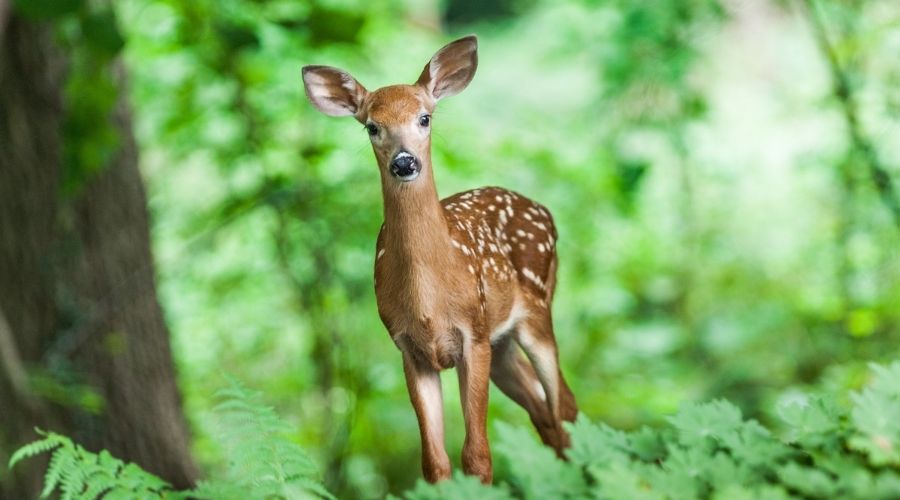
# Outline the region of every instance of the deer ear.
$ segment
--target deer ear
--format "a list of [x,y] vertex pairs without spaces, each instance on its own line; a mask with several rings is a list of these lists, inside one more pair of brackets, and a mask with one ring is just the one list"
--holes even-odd
[[302,70],[302,76],[307,97],[314,106],[324,114],[332,116],[346,116],[355,115],[360,111],[362,103],[367,94],[367,90],[348,73],[336,68],[327,66],[304,66]]
[[436,101],[442,98],[454,95],[466,88],[473,78],[476,70],[478,61],[477,52],[477,39],[475,35],[471,35],[452,42],[440,49],[425,67],[418,80],[417,84],[425,88]]

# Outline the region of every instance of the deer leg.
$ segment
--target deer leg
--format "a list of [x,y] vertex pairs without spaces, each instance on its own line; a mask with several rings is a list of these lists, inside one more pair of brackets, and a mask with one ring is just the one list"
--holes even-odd
[[443,405],[441,383],[439,372],[420,363],[404,352],[404,371],[410,398],[418,420],[420,432],[422,451],[422,470],[426,481],[433,483],[450,477],[451,473],[450,461],[445,449],[444,438]]
[[488,484],[492,483],[492,463],[487,435],[486,425],[491,359],[491,350],[489,341],[476,341],[465,339],[462,359],[457,368],[466,433],[462,454],[462,465],[465,473],[478,476],[483,483]]
[[554,339],[550,317],[546,315],[526,322],[519,328],[517,338],[519,344],[525,352],[544,390],[547,406],[553,422],[553,428],[556,435],[554,447],[559,456],[563,457],[563,450],[569,446],[569,435],[562,427],[562,421],[574,421],[577,414],[577,407],[572,393],[564,379],[559,367],[557,347]]
[[512,338],[507,337],[495,345],[492,353],[491,378],[500,390],[527,411],[543,442],[547,445],[556,449],[561,448],[555,424],[546,401],[545,392],[541,383],[534,370],[519,350],[518,346]]
[[560,414],[562,421],[569,422],[573,422],[576,420],[578,413],[578,407],[574,395],[560,370],[558,375],[560,382]]

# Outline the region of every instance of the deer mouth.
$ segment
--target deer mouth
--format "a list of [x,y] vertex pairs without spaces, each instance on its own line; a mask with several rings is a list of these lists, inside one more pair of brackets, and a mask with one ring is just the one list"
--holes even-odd
[[418,168],[411,169],[406,169],[398,171],[392,170],[392,174],[399,180],[403,182],[410,182],[414,180],[418,177],[420,172]]

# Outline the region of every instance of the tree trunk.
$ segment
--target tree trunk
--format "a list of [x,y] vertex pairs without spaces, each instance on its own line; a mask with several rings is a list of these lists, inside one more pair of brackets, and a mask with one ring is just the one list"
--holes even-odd
[[[119,457],[134,462],[181,488],[189,485],[198,475],[189,453],[189,438],[176,383],[168,332],[157,298],[144,188],[137,165],[137,152],[124,90],[124,72],[120,72],[119,99],[111,117],[120,138],[120,149],[104,167],[90,176],[73,196],[60,196],[63,140],[61,134],[65,105],[63,97],[66,59],[55,45],[51,28],[12,15],[5,21],[0,8],[0,350],[0,470],[13,450],[36,437],[32,429],[37,426],[67,434],[91,449],[106,448]],[[20,464],[11,474],[0,472],[0,498],[35,498],[40,490],[41,463]]]

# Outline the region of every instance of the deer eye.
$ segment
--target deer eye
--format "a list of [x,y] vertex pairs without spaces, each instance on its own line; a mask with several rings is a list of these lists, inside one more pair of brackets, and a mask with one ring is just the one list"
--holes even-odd
[[419,125],[423,127],[428,127],[430,123],[430,115],[424,115],[420,117],[419,118]]
[[370,136],[375,136],[377,135],[379,130],[377,126],[374,124],[370,123],[365,126],[365,127],[367,131]]

